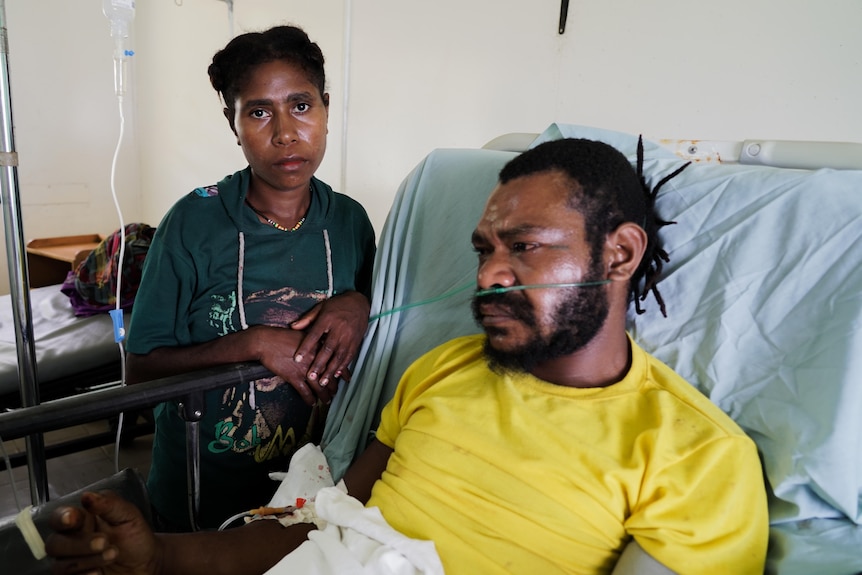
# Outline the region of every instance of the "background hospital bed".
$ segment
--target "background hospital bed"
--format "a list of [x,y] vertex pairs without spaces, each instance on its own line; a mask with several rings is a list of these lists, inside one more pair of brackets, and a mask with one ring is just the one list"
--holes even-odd
[[[121,377],[120,349],[114,338],[111,318],[105,313],[86,317],[75,316],[68,297],[59,290],[61,286],[57,284],[30,289],[30,296],[37,379],[40,402],[76,395],[97,389],[119,385]],[[2,295],[0,299],[0,412],[22,407],[21,384],[11,295]],[[43,446],[42,455],[47,459],[113,443],[116,438],[117,418],[111,417],[102,432],[62,441],[53,441]],[[123,438],[127,439],[151,433],[153,428],[152,421],[145,412],[143,418],[127,416],[123,429]],[[21,451],[8,453],[11,468],[26,464],[26,454]],[[0,459],[0,470],[6,469],[6,462]],[[129,314],[125,314],[125,321],[128,325]]]
[[[735,418],[759,445],[767,477],[772,525],[768,572],[786,574],[850,574],[862,571],[860,515],[862,386],[853,377],[862,367],[862,289],[862,225],[862,171],[780,169],[757,166],[704,162],[695,164],[663,187],[657,203],[661,217],[678,222],[661,230],[670,258],[660,285],[669,312],[665,320],[649,301],[645,315],[629,317],[630,332],[639,343],[669,364]],[[379,410],[388,399],[405,367],[423,352],[452,337],[477,331],[467,306],[475,275],[475,258],[468,239],[501,167],[516,153],[496,150],[439,150],[430,154],[404,181],[381,236],[376,264],[371,323],[352,380],[333,402],[324,436],[325,452],[337,478],[372,434]],[[570,135],[604,140],[634,159],[637,136],[583,127],[552,125],[536,142]],[[660,144],[646,140],[644,171],[650,184],[677,168],[683,160]],[[119,398],[124,390],[107,390]]]
[[[786,574],[850,574],[862,571],[862,539],[860,493],[862,486],[862,381],[862,223],[862,171],[825,169],[816,171],[721,163],[710,153],[663,187],[656,204],[662,218],[678,222],[661,230],[670,259],[659,285],[667,305],[668,318],[664,319],[650,300],[643,315],[629,314],[631,335],[646,349],[662,359],[729,413],[758,444],[768,482],[772,528],[768,572]],[[403,370],[419,355],[451,337],[477,332],[468,305],[477,262],[468,240],[502,165],[516,153],[496,150],[437,150],[424,159],[402,184],[380,239],[371,314],[383,314],[372,322],[351,382],[334,401],[324,437],[325,451],[337,477],[375,429],[377,413],[391,395]],[[552,125],[535,142],[570,136],[601,140],[615,146],[635,162],[637,136],[577,126]],[[645,141],[644,176],[653,185],[684,161],[660,143]]]
[[[118,386],[122,377],[122,350],[115,340],[113,322],[106,310],[114,307],[104,301],[105,293],[114,291],[116,283],[103,284],[105,272],[114,277],[121,235],[118,230],[107,236],[95,234],[34,239],[27,243],[26,258],[29,279],[28,302],[20,301],[12,294],[0,296],[0,411],[69,396],[100,388]],[[112,418],[103,432],[45,445],[38,441],[28,447],[31,457],[23,452],[10,454],[10,462],[13,467],[23,464],[26,458],[31,465],[53,457],[115,442],[118,419]],[[133,298],[140,276],[140,268],[154,230],[144,223],[131,223],[125,226],[125,244],[123,301]],[[152,432],[152,418],[144,411],[141,424],[137,413],[127,418],[123,430],[123,438],[128,439]],[[16,316],[22,308],[30,312],[21,319],[21,329],[16,329]],[[33,342],[32,354],[21,355],[28,338]],[[130,312],[123,313],[124,325],[129,325]]]
[[[59,291],[61,286],[57,284],[30,289],[32,328],[36,350],[37,373],[42,401],[77,393],[98,384],[120,380],[120,350],[114,339],[112,321],[106,313],[81,318],[75,315],[68,296]],[[0,409],[20,406],[18,361],[11,299],[9,295],[0,296]]]
[[[132,222],[106,236],[95,234],[34,239],[26,244],[26,261],[19,262],[22,271],[25,263],[28,280],[29,317],[17,317],[27,306],[18,292],[0,297],[0,408],[20,406],[26,394],[17,390],[27,387],[29,370],[23,369],[27,359],[34,359],[40,401],[73,394],[93,387],[119,383],[122,373],[121,365],[122,351],[116,340],[113,322],[109,313],[114,313],[117,288],[121,288],[120,300],[124,311],[122,315],[124,327],[129,328],[130,310],[139,286],[143,263],[156,229],[142,222]],[[29,333],[34,345],[34,357],[23,359],[19,346],[26,347],[27,336],[23,332]],[[13,263],[16,252],[6,255]],[[20,332],[16,327],[16,319],[20,319]]]

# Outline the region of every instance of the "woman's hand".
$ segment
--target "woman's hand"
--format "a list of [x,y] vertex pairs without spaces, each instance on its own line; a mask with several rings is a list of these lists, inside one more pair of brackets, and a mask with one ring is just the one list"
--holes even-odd
[[113,493],[107,491],[99,493],[87,492],[80,497],[83,508],[61,507],[55,510],[50,520],[50,526],[56,531],[46,540],[46,552],[53,558],[52,573],[56,575],[99,573],[107,575],[154,575],[160,572],[161,547],[137,507]]
[[[294,388],[308,405],[314,405],[319,398],[325,405],[330,403],[336,391],[335,386],[323,386],[317,381],[307,379],[307,375],[314,359],[313,353],[299,361],[294,357],[304,337],[303,333],[286,328],[259,325],[251,327],[243,332],[241,337],[252,336],[255,340],[253,357],[257,359],[267,368]],[[219,339],[228,339],[229,335]]]
[[368,299],[359,292],[351,291],[337,295],[318,304],[291,325],[294,330],[305,330],[305,335],[293,359],[299,364],[305,361],[312,361],[305,378],[310,382],[316,383],[322,388],[332,388],[332,394],[336,392],[334,383],[340,378],[350,381],[348,366],[356,358],[363,338],[367,330],[370,307]]
[[348,367],[355,358],[367,329],[370,306],[367,298],[358,292],[345,292],[317,304],[287,328],[261,325],[255,325],[246,330],[227,334],[204,343],[181,347],[160,347],[145,355],[127,354],[128,384],[199,370],[212,366],[245,361],[258,361],[297,390],[307,404],[312,405],[319,399],[326,404],[330,403],[338,389],[335,383],[339,378],[350,379]]

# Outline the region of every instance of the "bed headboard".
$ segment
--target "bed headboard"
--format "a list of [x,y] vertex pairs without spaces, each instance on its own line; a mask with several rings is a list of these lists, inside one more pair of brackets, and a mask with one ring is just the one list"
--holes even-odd
[[[862,143],[750,139],[739,141],[653,138],[654,142],[670,150],[682,159],[700,163],[735,163],[797,169],[806,169],[810,170],[826,168],[862,170]],[[537,133],[507,133],[492,139],[483,146],[484,149],[514,152],[526,151],[541,135]]]

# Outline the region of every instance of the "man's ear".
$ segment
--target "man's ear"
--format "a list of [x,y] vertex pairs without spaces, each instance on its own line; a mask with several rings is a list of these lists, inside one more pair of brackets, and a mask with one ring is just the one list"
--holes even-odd
[[608,279],[619,281],[627,281],[633,276],[640,264],[646,249],[648,239],[645,231],[639,226],[631,222],[625,222],[619,226],[607,236],[604,249],[604,260],[607,266],[606,271]]

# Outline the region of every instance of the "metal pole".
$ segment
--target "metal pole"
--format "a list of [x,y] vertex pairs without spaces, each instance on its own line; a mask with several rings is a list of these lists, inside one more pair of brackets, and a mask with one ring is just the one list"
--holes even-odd
[[[5,0],[0,0],[0,133],[0,168],[2,172],[0,179],[0,203],[4,208],[3,213],[11,295],[18,360],[20,389],[22,404],[26,407],[38,405],[39,397],[36,369],[35,341],[33,336],[29,281],[21,214],[17,173],[18,157],[15,153],[8,64],[8,43],[6,21]],[[44,440],[42,434],[33,434],[26,438],[27,459],[29,471],[31,500],[34,506],[47,502],[48,490],[46,463],[44,456]]]
[[187,491],[188,514],[192,531],[200,531],[199,519],[201,506],[200,485],[201,470],[200,469],[200,421],[186,421],[186,429]]
[[199,521],[201,504],[200,489],[200,420],[204,417],[205,405],[204,393],[196,392],[186,396],[180,404],[180,413],[185,421],[186,433],[187,481],[187,490],[188,512],[191,527],[193,531],[200,531]]

